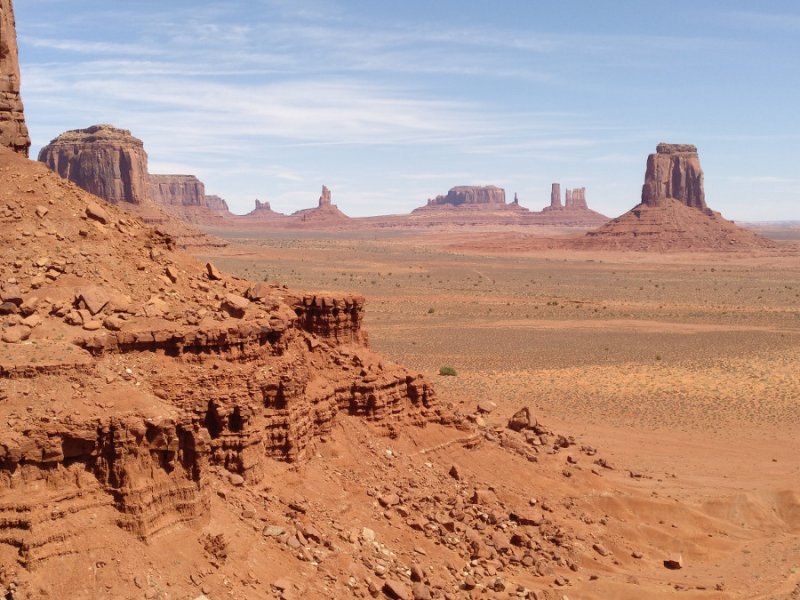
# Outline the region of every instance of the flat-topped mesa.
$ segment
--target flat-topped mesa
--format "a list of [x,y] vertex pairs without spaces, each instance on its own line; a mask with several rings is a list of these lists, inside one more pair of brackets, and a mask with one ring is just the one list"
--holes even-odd
[[703,173],[696,146],[688,144],[670,144],[662,143],[657,146],[656,154],[649,154],[642,194],[642,204],[649,206],[665,206],[667,198],[673,198],[686,205],[701,210],[707,210],[704,191]]
[[21,100],[20,89],[20,75],[14,13],[12,4],[12,0],[0,0],[0,146],[8,148],[27,157],[31,142],[25,121],[23,104]]
[[332,205],[332,197],[330,189],[323,185],[322,187],[322,191],[321,195],[319,199],[318,207],[321,208]]
[[505,190],[495,186],[458,186],[451,189],[446,196],[440,195],[433,199],[429,199],[427,204],[429,207],[449,205],[456,206],[469,205],[467,206],[479,205],[506,206],[506,201]]
[[566,196],[565,209],[588,209],[585,192],[586,188],[578,188],[566,191]]
[[111,203],[123,203],[141,204],[150,200],[150,182],[148,172],[148,159],[142,141],[132,135],[130,131],[116,128],[110,125],[97,125],[84,129],[73,130],[61,134],[41,150],[38,158],[57,174]]
[[154,202],[166,206],[191,206],[200,207],[205,206],[205,185],[196,176],[190,175],[149,175],[150,195]]
[[229,208],[225,199],[217,195],[206,195],[204,199],[205,205],[208,209],[218,211],[229,211]]
[[551,200],[549,208],[555,210],[562,209],[561,196],[561,192],[560,183],[553,183],[551,190]]

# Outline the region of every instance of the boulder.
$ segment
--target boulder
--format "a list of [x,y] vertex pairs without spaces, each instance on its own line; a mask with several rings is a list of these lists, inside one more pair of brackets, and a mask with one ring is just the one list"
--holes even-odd
[[524,407],[516,412],[511,418],[508,423],[508,428],[518,432],[527,429],[531,429],[538,423],[528,407]]

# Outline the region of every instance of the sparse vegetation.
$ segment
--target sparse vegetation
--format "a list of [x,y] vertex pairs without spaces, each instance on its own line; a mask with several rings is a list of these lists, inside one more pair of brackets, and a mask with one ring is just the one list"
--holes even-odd
[[442,366],[439,370],[439,375],[442,376],[457,376],[457,374],[456,370],[452,367],[446,366]]

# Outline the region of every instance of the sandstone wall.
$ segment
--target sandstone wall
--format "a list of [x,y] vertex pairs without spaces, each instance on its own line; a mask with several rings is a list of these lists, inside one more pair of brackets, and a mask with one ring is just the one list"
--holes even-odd
[[205,185],[196,177],[192,175],[149,175],[150,196],[156,203],[168,206],[193,206],[200,207],[205,206]]
[[26,156],[31,143],[24,117],[23,106],[20,93],[20,76],[14,14],[11,0],[0,0],[0,146],[9,148]]
[[50,169],[84,189],[112,203],[122,202],[140,204],[150,199],[150,186],[147,157],[142,141],[132,135],[130,131],[115,128],[110,125],[97,125],[85,129],[69,131],[57,137],[40,151],[39,160],[47,165]]
[[667,198],[673,198],[688,206],[702,210],[707,210],[704,191],[704,177],[696,147],[688,144],[668,144],[662,143],[657,146],[657,153],[649,155],[642,193],[642,203],[648,206],[665,206]]

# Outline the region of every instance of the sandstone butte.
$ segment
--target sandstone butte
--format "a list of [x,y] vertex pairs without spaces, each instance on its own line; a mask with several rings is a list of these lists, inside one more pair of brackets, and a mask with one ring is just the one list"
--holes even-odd
[[213,222],[214,218],[227,208],[223,200],[211,199],[215,206],[224,205],[222,210],[208,208],[204,185],[193,176],[171,175],[150,175],[148,171],[148,157],[142,141],[126,130],[107,125],[96,125],[88,128],[65,132],[52,141],[39,152],[39,160],[60,176],[71,181],[83,189],[138,216],[171,236],[180,248],[222,247],[227,243],[185,225],[184,221],[197,222],[196,215],[203,214],[202,222]]
[[23,105],[20,94],[20,74],[14,14],[13,7],[10,0],[0,0],[0,147],[4,147],[27,156],[31,143],[24,117]]
[[72,181],[85,190],[112,203],[144,204],[150,199],[150,188],[147,159],[142,141],[132,135],[130,131],[116,128],[110,125],[96,125],[88,128],[68,131],[60,135],[41,149],[38,159],[66,180]]
[[585,239],[576,241],[575,246],[582,248],[613,248],[649,251],[677,251],[701,249],[708,250],[733,250],[749,248],[772,248],[774,243],[725,219],[706,205],[704,187],[704,176],[696,147],[688,144],[673,144],[661,143],[654,154],[649,155],[640,204],[621,216],[586,234]]

